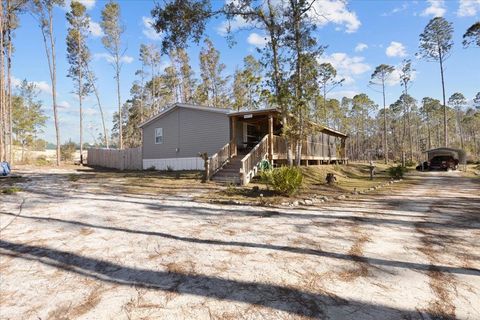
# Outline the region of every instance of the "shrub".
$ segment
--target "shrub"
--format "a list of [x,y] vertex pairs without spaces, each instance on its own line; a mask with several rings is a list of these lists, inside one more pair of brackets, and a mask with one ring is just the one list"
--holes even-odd
[[416,166],[416,162],[415,162],[412,160],[408,160],[405,162],[405,166],[408,167],[412,167]]
[[15,187],[16,186],[12,187],[9,187],[2,190],[1,189],[1,193],[6,194],[14,194],[14,193],[22,191],[23,190],[19,187]]
[[399,179],[403,178],[405,171],[406,173],[406,168],[400,165],[396,165],[398,166],[393,166],[388,169],[389,176],[395,179]]
[[74,182],[78,181],[80,178],[80,176],[76,174],[71,174],[68,176],[68,180]]
[[35,163],[38,166],[46,166],[50,164],[50,162],[45,155],[41,155],[36,158]]
[[285,166],[283,167],[267,170],[261,172],[261,177],[264,182],[274,190],[282,194],[289,196],[295,194],[299,190],[302,185],[303,181],[303,176],[301,170],[297,167],[293,167]]
[[74,142],[70,141],[69,142],[62,145],[61,145],[60,149],[61,159],[63,161],[69,161],[73,160],[73,156],[76,150],[76,145]]

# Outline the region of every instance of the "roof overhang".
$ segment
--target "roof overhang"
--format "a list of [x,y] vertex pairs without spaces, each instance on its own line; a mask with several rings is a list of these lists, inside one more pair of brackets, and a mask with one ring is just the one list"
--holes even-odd
[[[262,109],[246,111],[241,111],[233,112],[229,113],[229,117],[236,117],[251,118],[255,116],[272,115],[280,115],[280,110],[276,108],[269,108],[267,109]],[[347,138],[349,136],[346,134],[331,128],[322,125],[308,119],[308,122],[321,131],[319,132],[324,132],[337,137],[343,138]],[[294,115],[289,115],[292,117]]]
[[164,116],[174,110],[178,108],[183,108],[201,111],[220,113],[228,115],[231,111],[231,109],[220,108],[197,105],[180,103],[176,103],[174,104],[166,107],[161,111],[155,115],[145,121],[137,127],[141,128],[158,119]]
[[448,155],[452,156],[457,159],[461,162],[465,162],[466,160],[466,152],[462,149],[451,148],[445,147],[441,147],[439,148],[431,149],[423,152],[427,153],[429,160],[435,156]]
[[228,117],[242,117],[246,118],[251,115],[253,116],[257,116],[273,114],[280,114],[280,111],[276,108],[270,108],[266,109],[251,110],[241,111],[230,112]]

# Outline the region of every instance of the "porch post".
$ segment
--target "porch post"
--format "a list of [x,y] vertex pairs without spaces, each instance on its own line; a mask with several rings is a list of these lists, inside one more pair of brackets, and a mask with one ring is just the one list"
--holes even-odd
[[231,124],[231,139],[230,144],[231,142],[230,149],[230,157],[236,156],[237,152],[237,147],[236,126],[237,120],[235,116],[233,116],[230,118]]
[[274,115],[270,114],[268,116],[268,158],[270,163],[273,163],[273,116]]
[[340,153],[342,160],[342,162],[345,161],[346,155],[346,139],[347,138],[343,137],[341,139]]

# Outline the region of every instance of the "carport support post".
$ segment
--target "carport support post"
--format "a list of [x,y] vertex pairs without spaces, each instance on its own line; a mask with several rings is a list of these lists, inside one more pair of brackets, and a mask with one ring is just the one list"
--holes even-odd
[[236,126],[237,120],[235,116],[233,116],[230,118],[231,126],[231,134],[230,151],[229,158],[233,157],[237,155],[237,143],[236,130]]
[[273,116],[274,115],[270,114],[268,116],[268,159],[271,164],[273,164]]
[[346,157],[346,138],[341,138],[340,152],[340,156],[342,159],[342,161],[344,161]]

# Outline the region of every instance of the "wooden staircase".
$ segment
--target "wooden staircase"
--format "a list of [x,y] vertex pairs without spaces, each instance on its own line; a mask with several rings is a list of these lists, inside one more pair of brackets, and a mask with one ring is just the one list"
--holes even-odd
[[248,153],[237,150],[236,145],[231,142],[222,147],[217,153],[210,157],[209,176],[211,180],[229,184],[237,184],[246,185],[257,173],[259,163],[267,158],[268,150],[268,135],[265,135],[263,139],[251,150]]
[[242,167],[242,159],[248,154],[245,152],[239,151],[236,156],[232,157],[227,164],[224,165],[218,172],[213,175],[212,180],[218,182],[228,184],[241,184],[240,175],[240,170]]

